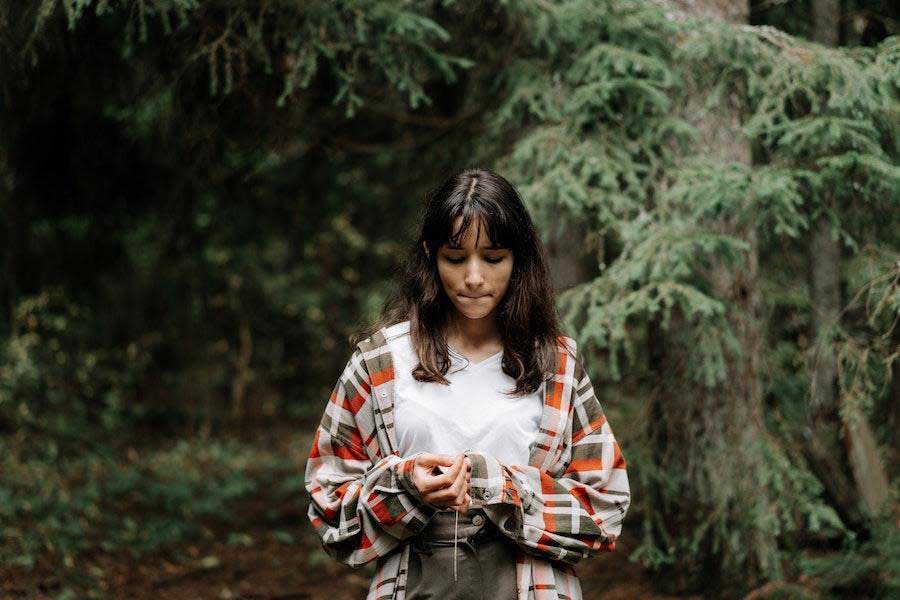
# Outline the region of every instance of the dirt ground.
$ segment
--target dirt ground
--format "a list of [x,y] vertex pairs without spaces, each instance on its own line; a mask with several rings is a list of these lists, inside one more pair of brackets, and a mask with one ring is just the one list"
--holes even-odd
[[[106,557],[89,562],[86,567],[96,574],[103,573],[100,585],[104,597],[143,600],[184,600],[193,599],[298,600],[302,599],[357,600],[365,597],[370,577],[369,569],[352,569],[320,556],[317,541],[309,537],[288,545],[270,537],[257,540],[250,547],[236,547],[225,544],[186,547],[182,556],[166,555],[146,557],[139,563]],[[627,562],[625,553],[619,551],[581,563],[578,568],[586,599],[624,600],[631,599],[661,600],[675,597],[654,593],[650,580],[638,566]],[[48,573],[41,577],[20,573],[1,583],[2,598],[47,599],[60,597],[60,580]]]

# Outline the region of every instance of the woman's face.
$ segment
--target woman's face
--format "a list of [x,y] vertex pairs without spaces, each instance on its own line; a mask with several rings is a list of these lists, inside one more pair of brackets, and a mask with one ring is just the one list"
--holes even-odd
[[[471,224],[459,247],[444,244],[438,249],[437,264],[443,288],[460,315],[469,319],[481,319],[490,315],[504,297],[511,277],[514,257],[512,251],[505,248],[493,247],[480,220],[475,219]],[[454,222],[454,233],[458,231],[463,217],[458,217]]]

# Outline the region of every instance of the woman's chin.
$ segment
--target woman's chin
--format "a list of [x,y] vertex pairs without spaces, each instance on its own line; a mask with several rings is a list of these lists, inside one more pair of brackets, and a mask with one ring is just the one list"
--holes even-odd
[[458,310],[459,314],[463,317],[471,320],[475,320],[482,319],[490,315],[491,311],[486,311]]

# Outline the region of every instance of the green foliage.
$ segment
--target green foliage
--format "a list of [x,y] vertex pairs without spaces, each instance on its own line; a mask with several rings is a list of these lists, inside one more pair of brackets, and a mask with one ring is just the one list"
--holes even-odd
[[817,579],[819,586],[833,597],[845,597],[849,595],[863,595],[870,598],[882,599],[895,598],[900,592],[900,528],[890,521],[884,521],[876,524],[869,539],[865,540],[851,539],[846,542],[840,553],[827,556],[809,556],[800,560],[800,568],[808,575]]
[[138,46],[151,43],[151,29],[159,28],[165,36],[195,32],[195,22],[205,23],[197,33],[197,45],[184,58],[189,66],[206,67],[210,95],[231,94],[256,71],[282,79],[282,89],[276,105],[282,106],[299,92],[309,89],[321,70],[337,84],[330,103],[343,106],[346,117],[352,117],[364,103],[368,87],[382,85],[402,96],[413,109],[432,102],[422,86],[421,74],[436,72],[451,82],[457,79],[456,69],[472,67],[472,60],[442,52],[435,47],[449,39],[449,33],[431,18],[421,12],[422,7],[413,1],[387,2],[380,0],[344,0],[338,3],[320,1],[295,4],[243,2],[199,2],[195,0],[163,0],[133,1],[114,5],[106,0],[45,0],[35,20],[36,35],[60,6],[65,11],[69,29],[75,29],[91,9],[96,17],[111,19],[123,15],[126,26],[121,48],[124,57],[131,57],[139,51]]
[[[661,275],[670,286],[682,285],[703,270],[710,256],[716,256],[738,266],[741,244],[709,229],[723,215],[738,223],[748,223],[772,239],[798,237],[820,211],[826,211],[837,198],[847,197],[852,209],[841,214],[829,214],[845,242],[856,248],[855,239],[866,232],[852,233],[847,224],[859,222],[852,210],[882,210],[895,215],[898,184],[896,173],[897,135],[884,136],[884,132],[896,131],[896,89],[892,101],[879,92],[891,70],[872,66],[895,49],[896,41],[885,43],[878,54],[870,53],[865,60],[846,57],[838,51],[815,52],[815,58],[825,64],[809,63],[768,47],[771,37],[784,44],[785,35],[746,27],[735,35],[730,30],[704,22],[679,47],[678,54],[698,76],[697,87],[711,86],[710,100],[712,104],[726,85],[744,85],[753,111],[746,133],[771,150],[773,165],[753,168],[710,162],[704,165],[676,165],[667,157],[669,179],[648,178],[663,189],[649,190],[635,199],[646,216],[612,222],[624,248],[617,260],[626,264],[620,270],[609,266],[595,281],[571,291],[561,302],[573,328],[582,332],[584,340],[615,352],[619,341],[627,338],[625,316],[642,313],[650,318],[666,303],[657,301],[657,294],[645,293],[632,302],[626,302]],[[580,212],[593,205],[617,206],[617,196],[585,184],[583,179],[569,178],[559,192],[542,184],[539,196],[559,199],[552,206],[564,209],[576,203]],[[688,315],[716,315],[702,288],[673,297]],[[809,98],[829,97],[828,111],[860,115],[857,119],[806,116],[818,108]],[[619,312],[626,307],[626,314],[616,320],[617,328],[613,333],[596,313]],[[806,110],[801,112],[788,101],[808,89]],[[725,372],[719,369],[705,381],[709,386],[723,379]],[[618,162],[614,166],[600,165],[596,171],[614,172],[628,163]],[[631,170],[633,179],[642,178],[651,164]],[[528,181],[540,181],[536,175],[524,171],[519,174]],[[540,172],[541,179],[553,175],[556,165]],[[714,73],[727,75],[708,82],[703,76]],[[788,48],[809,47],[793,39]],[[518,148],[512,158],[530,157]],[[628,139],[612,141],[611,146],[622,147]],[[589,319],[579,323],[577,315],[590,314]],[[807,156],[813,148],[818,154],[813,161]],[[826,85],[836,85],[838,89],[820,89]],[[718,329],[726,325],[719,321],[712,326]],[[641,188],[620,185],[634,192]]]
[[128,424],[134,412],[128,403],[145,374],[153,339],[145,339],[130,343],[124,348],[109,347],[95,328],[97,317],[91,310],[70,301],[62,290],[47,290],[36,296],[23,298],[17,307],[13,327],[18,333],[6,340],[0,351],[0,428],[12,431],[29,431],[50,434],[54,441],[44,448],[44,460],[52,461],[73,442],[77,446],[94,433],[96,427],[111,433]]
[[[76,565],[83,555],[94,552],[128,552],[136,556],[183,541],[207,539],[211,534],[204,524],[225,522],[232,517],[236,502],[253,494],[262,486],[269,486],[279,474],[293,470],[294,464],[284,456],[233,441],[179,441],[155,450],[138,450],[130,448],[119,454],[106,456],[95,453],[64,456],[52,462],[40,458],[30,458],[21,441],[0,439],[0,468],[4,474],[0,487],[0,518],[6,524],[0,534],[0,563],[31,568],[40,559],[77,571]],[[29,440],[29,445],[44,443],[43,438]]]
[[[828,336],[819,343],[834,345],[838,359],[838,379],[841,392],[841,409],[849,414],[843,418],[850,420],[852,414],[859,414],[871,418],[877,405],[891,402],[890,385],[894,377],[900,376],[897,371],[900,364],[900,350],[895,343],[896,329],[900,320],[900,252],[885,251],[869,245],[847,265],[847,278],[857,292],[847,305],[844,311],[860,311],[864,318],[852,326],[835,326],[832,336]],[[810,360],[815,360],[813,351]]]

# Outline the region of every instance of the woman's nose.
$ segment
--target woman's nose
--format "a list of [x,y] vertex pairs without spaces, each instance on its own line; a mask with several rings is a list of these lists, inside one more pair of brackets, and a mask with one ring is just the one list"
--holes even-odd
[[480,285],[484,280],[481,268],[476,261],[471,261],[466,269],[465,278],[465,283],[471,286]]

